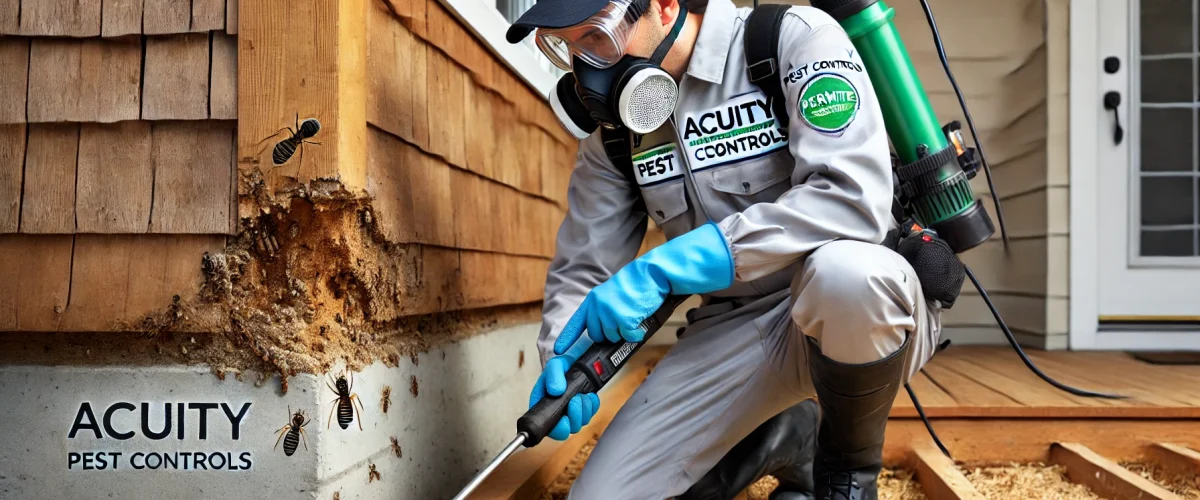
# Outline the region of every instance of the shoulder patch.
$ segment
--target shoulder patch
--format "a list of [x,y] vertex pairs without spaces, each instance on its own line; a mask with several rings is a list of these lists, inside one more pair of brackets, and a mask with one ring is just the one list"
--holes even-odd
[[800,90],[797,101],[798,113],[809,127],[823,133],[840,136],[853,121],[860,107],[859,94],[853,84],[843,76],[833,73],[819,73],[811,77]]

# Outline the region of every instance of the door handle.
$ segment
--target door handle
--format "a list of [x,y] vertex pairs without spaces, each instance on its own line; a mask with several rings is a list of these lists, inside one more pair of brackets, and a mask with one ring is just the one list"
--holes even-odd
[[1123,129],[1120,124],[1118,108],[1121,101],[1120,93],[1115,91],[1109,91],[1104,94],[1103,101],[1104,107],[1109,110],[1113,111],[1114,117],[1114,124],[1113,139],[1115,144],[1120,144],[1123,138]]

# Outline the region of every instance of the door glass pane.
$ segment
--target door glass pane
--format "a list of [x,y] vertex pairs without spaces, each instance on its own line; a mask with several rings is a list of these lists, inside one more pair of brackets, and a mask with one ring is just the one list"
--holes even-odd
[[1195,86],[1193,82],[1193,62],[1195,58],[1189,54],[1185,56],[1170,56],[1166,59],[1144,59],[1141,64],[1141,99],[1143,103],[1192,103],[1195,92]]
[[1193,42],[1191,33],[1193,0],[1141,0],[1140,5],[1141,16],[1140,23],[1140,35],[1141,55],[1157,54],[1186,53],[1193,53]]
[[1141,237],[1141,254],[1148,256],[1196,256],[1194,245],[1194,235],[1192,230],[1143,230]]
[[1142,171],[1176,171],[1191,172],[1193,168],[1192,153],[1193,149],[1192,140],[1195,135],[1193,128],[1193,110],[1189,108],[1143,108],[1141,112],[1141,129],[1140,156]]
[[1131,191],[1131,208],[1137,210],[1134,233],[1142,256],[1200,256],[1200,146],[1197,142],[1200,99],[1199,65],[1200,45],[1196,24],[1198,0],[1138,0],[1134,4],[1140,13],[1138,25],[1139,36],[1133,38],[1139,55],[1130,100],[1137,103],[1136,137],[1137,187]]
[[1189,171],[1187,177],[1165,176],[1144,176],[1141,180],[1141,222],[1144,228],[1152,226],[1190,226],[1194,224],[1193,213],[1194,202],[1193,197],[1193,184],[1194,178]]

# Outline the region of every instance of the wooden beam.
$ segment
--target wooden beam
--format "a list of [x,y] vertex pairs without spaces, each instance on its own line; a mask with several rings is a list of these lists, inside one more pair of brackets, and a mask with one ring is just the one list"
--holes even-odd
[[1200,453],[1192,449],[1182,445],[1170,443],[1154,443],[1149,448],[1149,456],[1163,467],[1177,474],[1200,476]]
[[[1093,420],[1042,418],[1017,419],[942,418],[933,420],[933,427],[955,459],[963,463],[986,462],[1045,462],[1049,460],[1049,450],[1052,443],[1065,441],[1082,443],[1109,458],[1118,461],[1134,461],[1145,460],[1147,443],[1160,442],[1178,443],[1196,449],[1200,448],[1200,420],[1194,418],[1170,420],[1160,419],[1125,419]],[[902,467],[909,462],[911,443],[929,438],[929,433],[920,419],[891,419],[888,424],[883,455],[886,467]]]
[[986,497],[979,493],[957,467],[954,462],[928,441],[923,441],[913,446],[913,451],[916,462],[916,477],[927,497],[931,500],[986,500]]
[[1068,477],[1074,482],[1085,485],[1102,497],[1114,499],[1133,499],[1181,500],[1181,497],[1101,456],[1082,444],[1076,443],[1053,443],[1050,452],[1052,462],[1066,467]]
[[[262,0],[239,3],[238,20],[238,169],[242,172],[262,171],[270,193],[282,184],[297,181],[303,183],[316,179],[337,179],[350,193],[363,194],[366,182],[366,0],[345,0],[334,2],[319,0]],[[300,119],[315,118],[321,122],[320,132],[312,139],[322,145],[305,145],[302,166],[298,152],[286,163],[276,168],[271,157],[272,146],[285,137],[286,131],[267,142],[259,142],[287,127],[296,128],[297,115]]]

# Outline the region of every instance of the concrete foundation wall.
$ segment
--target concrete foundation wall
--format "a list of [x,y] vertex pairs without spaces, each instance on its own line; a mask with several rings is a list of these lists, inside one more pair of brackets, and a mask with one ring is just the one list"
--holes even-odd
[[[141,499],[277,498],[364,499],[397,498],[431,499],[452,497],[515,434],[515,421],[527,407],[528,391],[539,373],[535,348],[536,324],[498,330],[434,349],[390,368],[378,362],[354,374],[354,390],[362,404],[362,431],[357,417],[346,430],[339,427],[327,378],[306,374],[291,377],[286,396],[275,383],[256,384],[256,373],[220,380],[203,367],[85,367],[0,365],[0,417],[14,432],[0,433],[0,498],[30,499],[136,498]],[[304,427],[305,439],[292,456],[285,455],[282,440],[276,449],[277,431],[289,422],[289,411],[303,411],[310,422]],[[170,433],[158,440],[146,435],[142,427],[142,404],[148,405],[149,429],[153,434],[164,430],[164,404],[171,405]],[[179,466],[151,468],[164,455],[176,457]],[[386,415],[381,408],[383,386],[391,386],[390,404]],[[236,417],[245,408],[236,432],[222,404]],[[204,453],[202,469],[188,453]],[[178,407],[184,405],[181,437]],[[87,404],[91,414],[80,417]],[[379,477],[370,476],[372,464]]]

